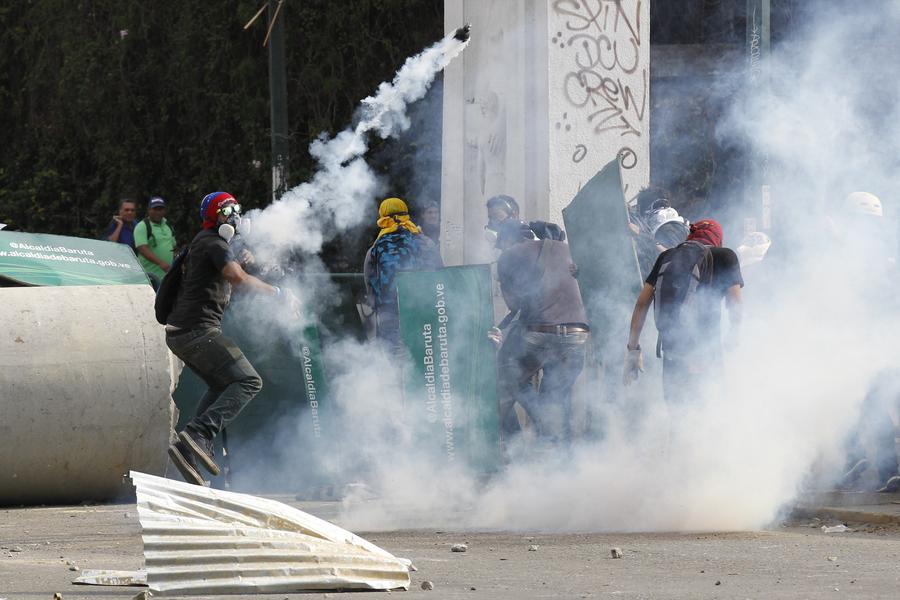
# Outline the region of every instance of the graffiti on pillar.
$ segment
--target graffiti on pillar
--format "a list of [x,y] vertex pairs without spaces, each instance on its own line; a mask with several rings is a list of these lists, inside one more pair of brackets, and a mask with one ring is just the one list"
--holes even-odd
[[[563,115],[563,120],[584,120],[594,135],[620,143],[619,156],[623,169],[634,169],[639,163],[639,156],[631,147],[637,143],[630,141],[648,134],[645,130],[649,87],[647,66],[641,66],[641,0],[554,0],[552,7],[557,18],[558,30],[551,40],[552,45],[566,52],[568,68],[564,72],[561,82],[563,95],[571,109]],[[572,162],[579,163],[585,159],[589,150],[582,142],[573,147]]]

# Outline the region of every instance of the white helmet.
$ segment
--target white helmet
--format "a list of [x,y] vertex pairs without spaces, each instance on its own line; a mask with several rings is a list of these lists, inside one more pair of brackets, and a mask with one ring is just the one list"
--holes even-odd
[[685,223],[684,217],[683,219],[674,208],[666,207],[651,211],[646,217],[647,226],[651,236],[655,235],[658,229],[663,225],[670,222],[676,222]]
[[845,197],[845,204],[848,210],[853,213],[881,217],[883,216],[883,209],[882,204],[879,198],[873,194],[866,192],[854,192]]

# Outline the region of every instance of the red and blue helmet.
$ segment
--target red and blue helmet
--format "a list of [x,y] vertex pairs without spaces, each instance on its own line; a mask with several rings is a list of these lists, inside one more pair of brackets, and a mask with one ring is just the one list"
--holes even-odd
[[209,229],[217,225],[217,214],[223,207],[229,204],[237,204],[237,200],[230,194],[226,192],[219,191],[208,194],[202,199],[200,209],[200,217],[203,222],[203,229]]

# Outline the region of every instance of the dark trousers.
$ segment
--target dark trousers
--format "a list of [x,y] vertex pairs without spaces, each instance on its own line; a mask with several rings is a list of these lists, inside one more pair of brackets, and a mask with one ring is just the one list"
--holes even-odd
[[261,378],[237,345],[217,328],[192,330],[174,335],[167,335],[166,342],[171,351],[208,385],[208,389],[201,399],[195,415],[187,427],[211,439],[224,429],[259,392],[262,388]]
[[[499,371],[501,398],[507,399],[507,406],[501,406],[501,424],[511,417],[507,414],[513,407],[513,401],[519,403],[529,414],[536,426],[538,435],[545,440],[556,440],[571,441],[571,397],[573,385],[583,370],[588,332],[548,333],[525,330],[522,334],[521,340],[503,356],[502,362],[498,365]],[[531,380],[539,370],[543,370],[539,389],[535,389]]]
[[663,394],[669,408],[683,407],[690,403],[695,402],[705,395],[713,393],[723,372],[723,363],[719,341],[708,342],[708,343],[678,344],[662,342],[663,366]]

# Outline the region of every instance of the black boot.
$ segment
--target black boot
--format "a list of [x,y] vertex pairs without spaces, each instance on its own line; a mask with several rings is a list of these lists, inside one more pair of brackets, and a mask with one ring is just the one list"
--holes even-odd
[[168,453],[173,463],[179,471],[186,482],[202,486],[207,485],[200,473],[193,453],[180,439],[168,447]]
[[202,466],[213,475],[219,475],[220,469],[214,460],[214,450],[212,440],[207,438],[199,432],[187,428],[178,434],[179,439],[185,446],[191,450]]

